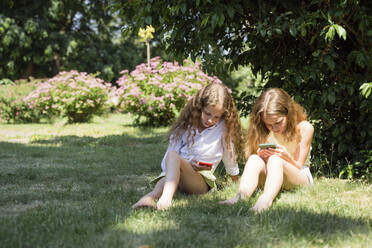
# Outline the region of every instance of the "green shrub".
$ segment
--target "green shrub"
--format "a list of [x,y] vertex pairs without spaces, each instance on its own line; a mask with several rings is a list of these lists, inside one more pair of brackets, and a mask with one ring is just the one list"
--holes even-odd
[[110,85],[92,75],[82,72],[70,71],[68,72],[62,72],[45,82],[42,82],[37,85],[37,89],[30,93],[24,100],[24,101],[29,103],[33,108],[40,110],[45,117],[51,117],[58,116],[67,118],[69,123],[82,122],[88,122],[94,115],[98,115],[103,113],[107,107],[108,95],[112,89]]
[[144,64],[138,65],[135,70],[129,74],[127,70],[122,71],[123,76],[118,79],[117,84],[119,86],[115,93],[117,103],[124,111],[134,115],[137,125],[141,117],[145,117],[145,124],[150,124],[156,126],[170,124],[176,116],[177,112],[181,110],[188,99],[189,99],[203,86],[210,82],[221,82],[218,78],[209,76],[202,72],[198,63],[194,63],[186,60],[184,66],[180,66],[176,63],[162,62],[159,57],[151,58],[150,69]]
[[[313,158],[327,158],[329,165],[313,163],[313,169],[325,174],[350,178],[361,178],[368,169],[371,163],[366,163],[368,156],[366,152],[372,149],[372,100],[370,88],[372,65],[372,59],[370,46],[372,39],[372,18],[369,14],[372,6],[365,1],[314,1],[304,4],[303,8],[298,8],[298,4],[294,1],[279,4],[274,6],[267,2],[268,9],[262,8],[262,19],[257,22],[251,34],[255,45],[246,53],[254,71],[264,72],[268,82],[264,87],[280,87],[287,91],[298,102],[305,107],[315,127],[312,154]],[[241,98],[244,113],[244,104],[249,105],[249,99]]]
[[[312,157],[327,156],[327,160],[332,162],[332,173],[336,177],[348,164],[365,161],[360,155],[361,151],[368,151],[372,149],[372,98],[360,97],[360,90],[368,97],[372,71],[372,55],[371,51],[372,35],[372,5],[370,0],[347,1],[343,0],[330,1],[326,0],[298,1],[195,1],[162,1],[158,0],[139,4],[145,1],[129,1],[123,5],[117,5],[123,18],[125,13],[134,13],[128,18],[132,21],[128,25],[136,28],[151,24],[159,33],[166,34],[163,44],[165,52],[171,53],[178,59],[186,56],[202,58],[204,68],[212,72],[227,71],[240,65],[250,65],[254,73],[260,72],[269,81],[264,87],[280,87],[287,91],[308,111],[311,120],[316,121]],[[246,106],[250,108],[248,99]],[[165,3],[168,8],[163,8]]]
[[0,85],[6,85],[13,84],[15,83],[11,80],[7,78],[2,78],[4,79],[0,79]]
[[0,85],[0,119],[9,123],[22,123],[39,122],[41,117],[41,113],[38,109],[32,108],[29,103],[24,101],[24,97],[28,95],[32,91],[36,88],[36,81],[29,82],[26,80],[21,80],[14,82],[9,82],[5,85]]

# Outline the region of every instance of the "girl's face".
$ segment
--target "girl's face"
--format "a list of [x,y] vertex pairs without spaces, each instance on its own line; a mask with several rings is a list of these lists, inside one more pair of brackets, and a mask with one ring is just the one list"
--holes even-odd
[[286,130],[287,124],[287,117],[285,116],[264,115],[263,115],[262,119],[267,129],[275,133],[281,134]]
[[223,109],[224,108],[220,105],[217,105],[213,106],[207,106],[203,108],[202,107],[201,116],[201,125],[200,125],[204,130],[204,128],[208,128],[216,124],[221,118],[224,112]]

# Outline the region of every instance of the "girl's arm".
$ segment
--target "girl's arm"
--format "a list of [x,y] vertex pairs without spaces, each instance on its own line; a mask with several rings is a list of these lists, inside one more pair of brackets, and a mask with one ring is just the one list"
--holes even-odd
[[238,181],[239,169],[234,150],[234,147],[232,143],[231,146],[232,152],[228,151],[223,141],[223,155],[222,160],[224,164],[226,171],[226,173],[230,175],[231,179],[235,182]]
[[301,139],[296,150],[295,158],[292,157],[285,148],[285,147],[279,145],[278,148],[280,149],[269,149],[273,151],[283,159],[298,168],[301,169],[305,163],[307,157],[310,150],[311,145],[314,131],[312,124],[307,121],[303,121],[298,124],[298,128],[300,129]]
[[182,135],[176,142],[174,139],[174,135],[172,134],[169,139],[169,144],[167,149],[162,160],[161,165],[162,171],[166,172],[165,171],[165,159],[167,155],[170,151],[177,151],[175,152],[179,153],[182,146]]
[[303,164],[304,165],[308,155],[310,151],[312,141],[314,132],[314,128],[312,124],[307,121],[303,121],[299,123],[299,127],[301,135],[301,140],[299,144],[298,158],[297,161],[298,168],[302,169]]

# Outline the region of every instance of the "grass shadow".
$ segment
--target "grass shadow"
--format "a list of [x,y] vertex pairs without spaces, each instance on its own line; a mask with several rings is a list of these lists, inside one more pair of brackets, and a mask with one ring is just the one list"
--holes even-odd
[[8,247],[65,246],[83,246],[89,236],[94,236],[113,225],[119,218],[126,218],[129,208],[125,203],[137,191],[133,189],[133,185],[142,185],[158,172],[160,162],[167,145],[162,143],[162,135],[153,135],[149,137],[137,137],[127,134],[120,135],[110,135],[98,138],[90,137],[82,137],[74,135],[58,137],[48,136],[34,136],[29,144],[5,142],[0,142],[0,220],[2,224],[0,228],[0,242]]
[[[306,208],[279,207],[275,207],[261,214],[256,214],[249,210],[251,203],[239,203],[233,206],[222,206],[217,204],[217,199],[198,199],[192,196],[184,199],[181,195],[181,203],[173,207],[166,212],[147,210],[132,211],[125,221],[118,224],[108,232],[105,233],[105,237],[110,240],[114,246],[120,245],[125,241],[128,247],[139,247],[144,244],[153,247],[282,247],[337,246],[337,241],[347,246],[347,241],[358,236],[367,237],[371,234],[372,219],[364,219],[342,216],[328,212],[317,212]],[[145,227],[141,225],[144,220],[150,220]]]
[[53,136],[40,136],[36,135],[31,137],[30,144],[56,145],[63,146],[114,146],[118,146],[122,145],[127,146],[135,146],[151,144],[165,143],[162,135],[160,135],[149,137],[135,137],[125,134],[120,135],[113,135],[105,136],[97,138],[89,136],[82,136],[70,135],[57,137]]

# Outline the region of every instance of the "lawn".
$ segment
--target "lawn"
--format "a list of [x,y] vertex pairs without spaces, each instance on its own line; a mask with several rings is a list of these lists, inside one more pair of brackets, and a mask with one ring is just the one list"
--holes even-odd
[[218,205],[218,201],[234,195],[238,185],[225,183],[220,169],[219,183],[220,189],[202,196],[188,196],[177,192],[172,208],[165,212],[148,209],[133,211],[130,206],[151,189],[148,182],[160,173],[160,163],[167,144],[164,139],[167,128],[140,128],[132,126],[130,117],[118,114],[96,119],[91,123],[70,125],[54,124],[0,125],[0,247],[139,247],[143,246],[154,247],[368,247],[372,242],[372,185],[358,182],[326,178],[316,178],[312,187],[281,193],[270,210],[258,215],[248,211],[260,192],[248,201],[239,203],[231,207]]

